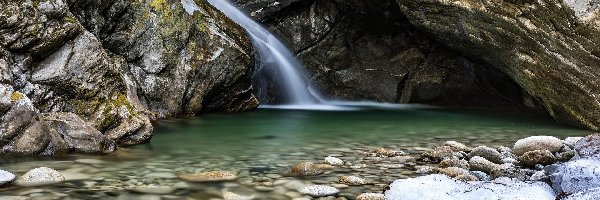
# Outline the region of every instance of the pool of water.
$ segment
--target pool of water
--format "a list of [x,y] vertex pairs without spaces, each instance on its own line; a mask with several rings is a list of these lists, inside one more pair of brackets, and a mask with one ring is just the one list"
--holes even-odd
[[[414,168],[415,162],[411,157],[415,157],[429,148],[440,145],[449,140],[459,141],[473,147],[481,145],[498,146],[512,146],[516,140],[533,135],[552,135],[560,138],[588,135],[589,131],[559,125],[546,115],[538,113],[499,111],[464,111],[416,106],[402,106],[370,107],[360,106],[335,111],[313,110],[291,110],[271,108],[263,108],[253,112],[232,114],[207,114],[196,118],[162,121],[157,124],[156,133],[151,143],[122,149],[112,154],[101,156],[81,155],[47,158],[2,158],[0,168],[19,175],[35,167],[44,166],[54,168],[65,174],[69,181],[55,185],[32,188],[24,188],[13,186],[0,189],[0,195],[23,196],[44,199],[137,199],[220,199],[225,191],[261,199],[290,199],[304,197],[296,191],[301,186],[313,184],[333,185],[342,189],[339,195],[352,199],[362,192],[382,192],[386,185],[396,179],[416,176]],[[348,163],[344,166],[327,169],[325,174],[316,177],[298,178],[285,176],[285,172],[294,164],[305,161],[320,162],[328,155],[335,155]],[[232,182],[207,184],[189,183],[177,178],[178,174],[210,171],[225,170],[238,174],[238,179]],[[370,157],[368,153],[378,147],[384,147],[408,153],[405,157],[390,159]],[[351,186],[335,185],[341,175],[354,175],[365,177],[371,184],[363,186]],[[171,191],[158,194],[150,194],[131,191],[134,187],[159,186],[170,187]]]

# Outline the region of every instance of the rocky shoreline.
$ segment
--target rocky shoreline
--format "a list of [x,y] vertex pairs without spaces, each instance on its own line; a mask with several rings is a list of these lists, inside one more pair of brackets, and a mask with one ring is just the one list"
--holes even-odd
[[[330,155],[320,160],[307,161],[289,165],[254,167],[244,170],[240,164],[244,158],[225,160],[227,166],[237,162],[236,166],[220,167],[194,163],[191,158],[185,163],[164,162],[147,163],[145,169],[132,174],[120,173],[97,176],[99,169],[110,168],[110,162],[94,159],[85,159],[51,162],[48,167],[41,167],[13,174],[6,171],[0,171],[0,191],[15,199],[66,199],[82,197],[130,199],[263,199],[267,197],[271,199],[357,199],[365,200],[388,199],[481,199],[481,195],[495,199],[593,199],[598,197],[600,184],[598,173],[600,133],[584,137],[560,139],[548,136],[534,136],[517,141],[513,147],[489,147],[481,146],[472,148],[458,142],[450,141],[434,149],[418,148],[399,149],[367,147],[330,152]],[[301,159],[307,155],[299,153],[286,159],[290,163],[295,162],[291,158]],[[22,163],[19,169],[29,166],[35,166],[35,163]],[[126,165],[119,170],[131,169],[132,165]],[[53,190],[53,185],[63,189]]]

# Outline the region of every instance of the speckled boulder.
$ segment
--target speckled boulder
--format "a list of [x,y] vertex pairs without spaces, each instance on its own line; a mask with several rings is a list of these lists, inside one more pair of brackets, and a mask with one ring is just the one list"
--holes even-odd
[[36,186],[52,184],[64,181],[65,177],[57,171],[53,169],[45,167],[40,167],[31,170],[26,173],[20,177],[16,180],[16,184],[22,186]]
[[298,164],[294,166],[288,171],[288,175],[293,176],[300,176],[298,177],[305,176],[311,176],[318,175],[324,173],[324,171],[321,166],[318,165],[311,162],[304,162]]
[[518,140],[515,144],[513,148],[513,152],[518,156],[520,156],[529,151],[540,150],[547,150],[553,153],[559,151],[564,145],[563,141],[555,137],[551,136],[533,136]]

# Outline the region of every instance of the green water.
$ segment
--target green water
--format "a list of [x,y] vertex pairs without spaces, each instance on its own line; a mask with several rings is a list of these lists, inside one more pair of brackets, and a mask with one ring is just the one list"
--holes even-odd
[[438,109],[426,109],[407,108],[390,110],[370,109],[355,111],[301,111],[269,109],[263,109],[253,112],[237,114],[210,114],[194,119],[161,122],[152,143],[148,147],[170,151],[188,150],[217,152],[225,154],[233,154],[256,151],[260,152],[264,149],[277,148],[285,149],[310,145],[320,145],[329,146],[341,143],[360,143],[375,146],[398,145],[424,145],[428,146],[451,139],[476,145],[512,145],[516,140],[533,135],[552,135],[560,138],[585,135],[591,132],[556,124],[551,118],[539,113],[486,111],[461,111]]
[[[297,186],[314,184],[335,184],[341,175],[355,175],[367,178],[373,184],[365,186],[355,186],[341,189],[340,195],[352,199],[362,192],[382,192],[386,185],[396,179],[416,176],[413,162],[400,159],[386,159],[367,157],[368,153],[379,146],[406,152],[415,157],[429,148],[440,145],[449,140],[455,140],[473,147],[481,145],[498,146],[512,146],[516,140],[533,135],[552,135],[560,138],[588,135],[589,131],[559,125],[546,115],[538,113],[490,111],[463,111],[433,108],[404,107],[393,109],[367,108],[351,111],[320,111],[261,109],[253,112],[232,114],[206,114],[196,118],[162,121],[157,124],[156,133],[151,143],[124,148],[112,154],[102,156],[78,155],[56,158],[4,158],[0,168],[19,175],[35,167],[44,166],[54,168],[69,176],[84,176],[60,184],[35,188],[43,190],[28,194],[32,188],[11,187],[0,189],[0,195],[43,196],[39,199],[51,199],[52,195],[61,194],[56,199],[219,199],[223,192],[230,191],[259,199],[290,199],[301,196],[297,191]],[[320,162],[328,155],[335,155],[349,164],[333,169],[320,176],[300,179],[283,175],[294,164],[305,161]],[[240,179],[230,183],[209,184],[187,183],[177,178],[176,174],[201,172],[225,170],[237,173]],[[167,194],[144,194],[129,192],[129,188],[148,185],[174,187],[174,191]],[[258,179],[274,183],[266,189],[255,186]],[[94,159],[101,162],[93,164],[82,162],[76,159]],[[367,167],[357,168],[350,166],[362,164]]]

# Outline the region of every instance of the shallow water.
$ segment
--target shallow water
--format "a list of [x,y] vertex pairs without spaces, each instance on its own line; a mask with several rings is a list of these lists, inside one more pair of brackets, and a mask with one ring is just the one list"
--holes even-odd
[[[367,153],[380,146],[407,152],[413,157],[432,147],[441,145],[448,140],[455,140],[471,146],[485,145],[498,146],[512,146],[516,140],[533,135],[551,135],[561,138],[586,135],[592,132],[558,125],[550,118],[541,114],[521,112],[477,111],[462,111],[414,106],[365,107],[356,105],[340,111],[260,109],[254,112],[231,114],[208,114],[192,119],[164,121],[159,123],[151,143],[123,149],[113,154],[102,156],[76,155],[58,158],[3,158],[0,168],[20,175],[35,167],[44,166],[51,167],[63,172],[68,179],[75,179],[56,185],[33,188],[12,187],[0,189],[0,195],[19,195],[44,199],[89,199],[93,198],[112,199],[220,199],[223,192],[229,191],[259,199],[290,199],[303,196],[297,192],[298,187],[310,184],[335,184],[341,175],[357,175],[365,178],[373,184],[362,186],[354,186],[342,189],[340,195],[352,199],[362,192],[382,192],[386,184],[396,179],[416,176],[414,168],[415,163],[407,157],[389,159],[370,157]],[[331,169],[321,176],[300,179],[282,176],[292,165],[303,161],[320,162],[328,155],[335,155],[350,164]],[[181,173],[193,173],[226,169],[238,173],[239,179],[233,182],[208,184],[186,183],[175,176]],[[176,189],[168,194],[143,194],[130,192],[126,189],[149,185],[166,186]],[[255,186],[267,182],[269,186]]]

